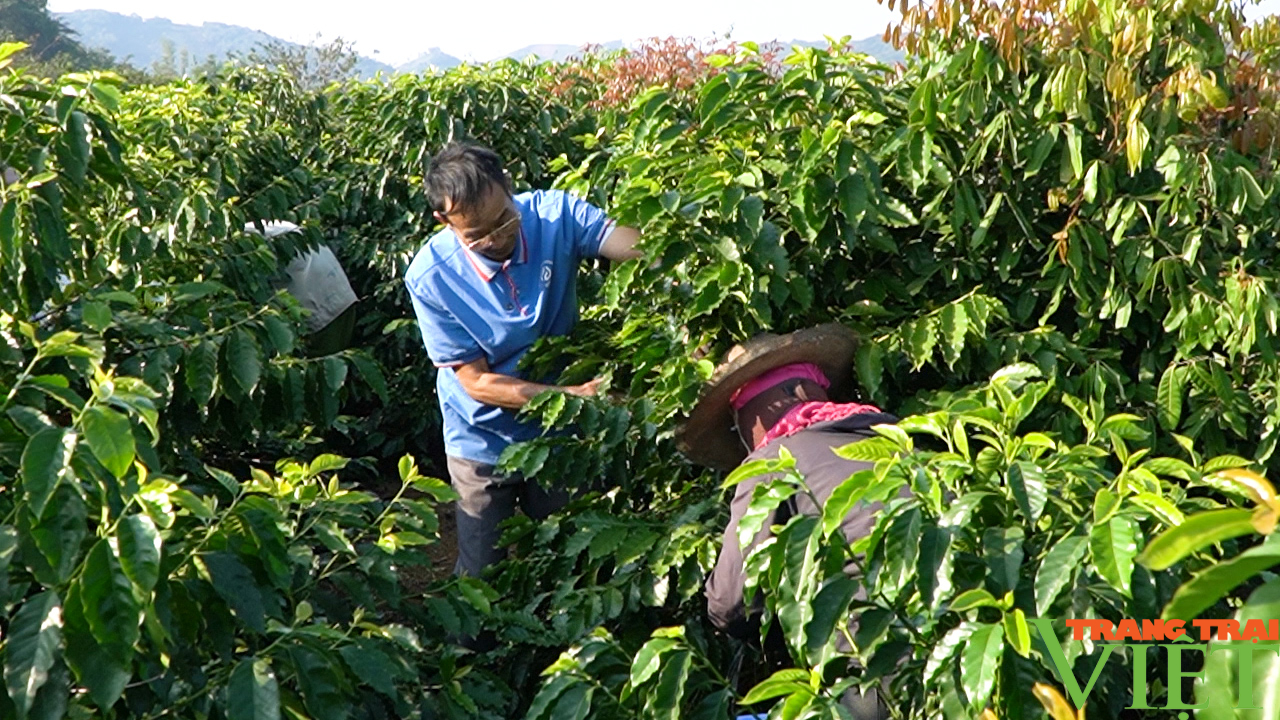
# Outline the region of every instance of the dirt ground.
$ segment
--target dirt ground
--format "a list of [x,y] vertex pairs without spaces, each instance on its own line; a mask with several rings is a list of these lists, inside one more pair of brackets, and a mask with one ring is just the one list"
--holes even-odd
[[[422,567],[416,565],[401,567],[400,571],[403,588],[410,595],[423,592],[431,583],[448,577],[452,574],[457,556],[457,544],[455,514],[455,508],[453,502],[442,502],[434,505],[439,521],[439,536],[438,541],[425,547],[424,551],[430,559],[430,565]],[[365,487],[385,500],[393,499],[400,486],[398,481],[375,485]],[[419,497],[420,495],[411,490],[406,493],[406,497]]]

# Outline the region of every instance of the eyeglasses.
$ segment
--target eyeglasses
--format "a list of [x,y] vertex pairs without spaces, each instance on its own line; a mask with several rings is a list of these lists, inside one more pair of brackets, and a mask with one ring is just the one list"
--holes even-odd
[[469,249],[476,251],[482,251],[497,245],[506,238],[507,232],[519,224],[522,219],[521,213],[512,205],[508,205],[508,210],[512,213],[512,217],[497,226],[486,234],[474,240],[467,240],[459,235],[459,242]]

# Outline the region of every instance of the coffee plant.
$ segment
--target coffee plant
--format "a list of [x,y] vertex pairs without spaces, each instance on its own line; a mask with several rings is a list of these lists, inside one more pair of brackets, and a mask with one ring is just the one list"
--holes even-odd
[[[1162,665],[1086,642],[1061,643],[1076,678],[1063,677],[1038,619],[1274,616],[1275,447],[1280,438],[1280,363],[1276,356],[1276,21],[1246,22],[1231,3],[1084,3],[909,3],[888,36],[914,51],[906,67],[889,67],[835,44],[780,57],[749,42],[715,48],[670,40],[559,64],[504,63],[314,89],[265,68],[228,68],[211,76],[137,88],[112,73],[76,73],[49,82],[24,73],[21,45],[0,45],[0,162],[17,180],[0,185],[0,526],[3,716],[264,718],[417,717],[637,718],[844,717],[844,693],[879,686],[894,718],[1176,717]],[[529,369],[563,367],[565,383],[605,377],[600,398],[541,395],[524,412],[549,432],[504,454],[502,466],[573,490],[572,503],[541,523],[518,515],[504,528],[514,553],[486,579],[451,578],[440,503],[449,503],[433,374],[400,279],[414,253],[437,228],[420,186],[426,159],[451,139],[483,141],[505,158],[516,189],[556,186],[585,196],[642,233],[642,262],[587,264],[578,278],[582,317],[572,336],[540,342]],[[702,587],[719,551],[729,488],[756,472],[772,474],[753,501],[753,518],[807,488],[784,457],[722,477],[681,457],[671,436],[727,348],[762,331],[787,332],[831,320],[859,331],[855,395],[904,419],[838,452],[876,465],[841,484],[818,517],[793,517],[747,559],[748,592],[763,603],[759,639],[731,640],[708,623]],[[352,347],[321,357],[308,344],[304,311],[284,289],[284,265],[322,243],[340,257],[361,300]],[[1203,718],[1232,717],[1234,655],[1214,653],[1196,690]],[[834,529],[856,501],[886,501],[871,535],[849,546]],[[1254,664],[1255,697],[1272,697],[1275,665]],[[301,230],[272,237],[245,229],[280,219]],[[1145,704],[1133,697],[1135,666],[1147,669]]]

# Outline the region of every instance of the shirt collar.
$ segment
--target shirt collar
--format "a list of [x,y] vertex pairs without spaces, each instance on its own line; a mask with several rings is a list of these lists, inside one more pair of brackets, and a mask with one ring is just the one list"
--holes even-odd
[[500,262],[491,259],[471,250],[457,240],[469,262],[482,279],[489,283],[501,271],[511,265],[519,265],[527,262],[529,254],[527,239],[522,226],[520,230],[519,241],[512,256],[506,260]]

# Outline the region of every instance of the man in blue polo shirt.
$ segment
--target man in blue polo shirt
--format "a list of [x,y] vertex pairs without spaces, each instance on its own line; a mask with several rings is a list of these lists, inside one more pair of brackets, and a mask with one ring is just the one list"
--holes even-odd
[[516,412],[537,394],[550,388],[581,396],[595,395],[599,379],[575,386],[553,386],[523,378],[517,364],[538,337],[568,335],[577,320],[576,275],[580,260],[601,257],[617,262],[637,258],[637,230],[616,226],[599,208],[561,191],[534,191],[513,196],[501,159],[490,148],[456,142],[443,149],[432,161],[425,179],[427,197],[444,227],[418,253],[404,276],[429,356],[438,369],[437,388],[444,421],[444,435],[449,473],[460,498],[457,504],[458,559],[456,573],[475,575],[505,556],[505,549],[497,548],[498,524],[513,515],[517,507],[538,519],[561,507],[569,496],[562,488],[544,487],[532,479],[498,475],[494,467],[502,451],[510,444],[538,437],[538,425],[516,421]]

